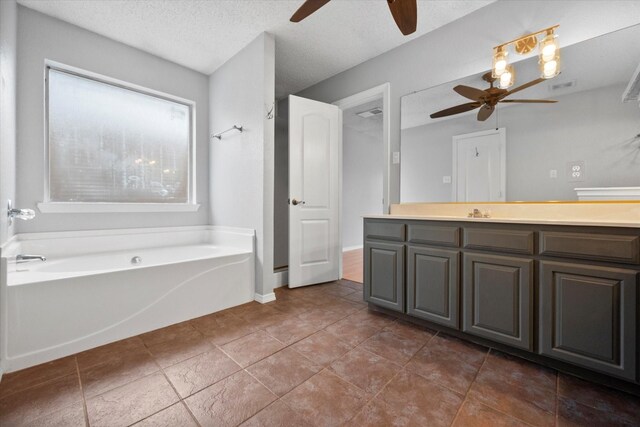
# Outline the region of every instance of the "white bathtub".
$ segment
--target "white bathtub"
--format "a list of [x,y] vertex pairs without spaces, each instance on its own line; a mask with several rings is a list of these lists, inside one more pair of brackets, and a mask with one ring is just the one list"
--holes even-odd
[[[0,324],[2,370],[7,373],[155,329],[251,301],[254,297],[254,230],[217,227],[181,227],[169,228],[26,234],[19,235],[1,249]],[[16,265],[14,256],[21,253],[47,256],[47,262],[35,261]],[[141,257],[141,263],[132,264],[133,257]]]

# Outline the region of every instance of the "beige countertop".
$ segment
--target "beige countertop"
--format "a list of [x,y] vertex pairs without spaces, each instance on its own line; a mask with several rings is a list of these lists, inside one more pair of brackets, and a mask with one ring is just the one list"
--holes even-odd
[[640,228],[640,221],[632,222],[623,222],[612,220],[598,220],[578,219],[574,220],[566,219],[541,219],[519,218],[471,218],[464,216],[444,216],[422,215],[410,215],[388,214],[386,215],[365,215],[364,218],[377,219],[421,220],[438,221],[457,221],[475,223],[504,223],[527,224],[561,225],[576,226],[597,226],[612,227],[635,228]]
[[[476,223],[503,223],[581,226],[620,227],[629,228],[640,228],[640,203],[634,202],[615,202],[593,203],[558,202],[546,203],[417,203],[395,204],[391,205],[390,214],[384,215],[364,215],[365,218],[444,221],[458,221]],[[477,208],[481,213],[489,213],[490,217],[486,218],[469,218],[467,214]]]

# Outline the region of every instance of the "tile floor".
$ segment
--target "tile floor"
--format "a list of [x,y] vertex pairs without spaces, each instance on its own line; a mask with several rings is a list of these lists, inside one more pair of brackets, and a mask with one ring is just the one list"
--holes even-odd
[[363,283],[363,249],[357,249],[349,251],[343,252],[343,278],[347,280],[354,281],[359,283]]
[[278,301],[265,305],[251,303],[118,342],[5,376],[0,383],[0,426],[165,426],[359,426],[591,426],[640,425],[640,399],[594,385],[504,354],[369,311],[361,299],[362,285],[349,280],[292,290],[278,289]]

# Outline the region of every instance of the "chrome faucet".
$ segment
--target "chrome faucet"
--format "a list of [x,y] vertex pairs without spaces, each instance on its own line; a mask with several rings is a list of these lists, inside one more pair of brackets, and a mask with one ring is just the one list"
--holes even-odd
[[482,213],[479,209],[475,208],[474,207],[473,211],[468,213],[468,218],[490,218],[490,214],[488,210],[484,213]]
[[43,262],[47,260],[45,256],[37,255],[17,254],[19,255],[16,255],[16,263],[23,263],[28,262],[34,260],[39,260]]

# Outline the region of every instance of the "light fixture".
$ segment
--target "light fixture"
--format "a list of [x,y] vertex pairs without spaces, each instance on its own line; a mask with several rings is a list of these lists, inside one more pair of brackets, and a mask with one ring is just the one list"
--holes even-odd
[[494,49],[493,63],[492,72],[492,77],[499,78],[503,74],[506,69],[508,65],[507,57],[508,53],[503,47],[499,47]]
[[[493,53],[492,77],[498,81],[498,85],[502,90],[510,87],[515,83],[513,66],[508,64],[508,50],[509,46],[513,46],[513,50],[517,53],[523,55],[530,53],[538,46],[539,52],[540,77],[544,79],[549,79],[557,76],[560,72],[560,50],[558,42],[558,38],[554,31],[559,27],[556,25],[551,27],[529,34],[523,36],[495,47]],[[538,43],[538,37],[544,34],[544,38]]]
[[539,61],[541,74],[541,78],[548,79],[557,76],[560,72],[560,50],[557,37],[554,33],[553,29],[547,31],[546,35],[539,45]]
[[513,85],[515,81],[515,73],[514,69],[512,65],[508,65],[504,71],[500,76],[498,80],[498,87],[501,89],[507,89]]

